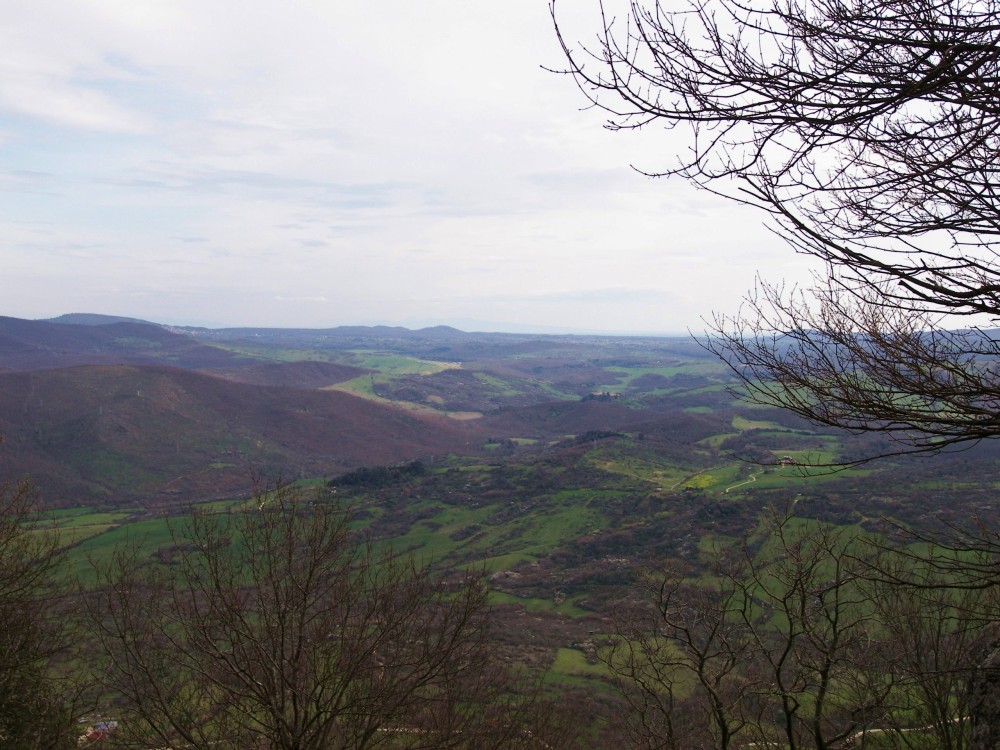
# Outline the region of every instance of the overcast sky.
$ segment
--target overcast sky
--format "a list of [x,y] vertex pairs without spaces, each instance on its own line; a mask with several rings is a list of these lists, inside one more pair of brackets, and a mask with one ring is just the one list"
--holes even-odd
[[[770,278],[803,279],[805,263],[762,227],[762,218],[678,181],[645,179],[629,165],[654,169],[684,144],[672,134],[652,130],[636,136],[608,133],[570,80],[542,69],[562,65],[545,0],[419,0],[282,2],[250,0],[33,0],[6,3],[0,33],[0,261],[2,314],[36,319],[74,311],[116,314],[180,324],[326,327],[345,324],[454,325],[467,329],[674,332],[696,327],[714,311],[733,311],[758,270]],[[569,33],[596,31],[591,0],[561,0]]]

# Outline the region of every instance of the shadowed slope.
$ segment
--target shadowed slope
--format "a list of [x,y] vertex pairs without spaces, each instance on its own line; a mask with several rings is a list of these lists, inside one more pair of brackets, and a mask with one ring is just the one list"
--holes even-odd
[[0,369],[24,371],[68,367],[86,364],[168,364],[186,368],[233,367],[254,361],[211,346],[205,345],[186,335],[174,333],[157,325],[127,322],[97,325],[67,324],[0,317]]
[[315,361],[298,361],[296,362],[255,364],[237,368],[223,368],[209,370],[208,374],[253,385],[276,386],[304,389],[315,389],[322,388],[367,374],[370,370],[327,362]]
[[365,464],[381,464],[467,449],[474,442],[464,426],[443,418],[421,416],[338,392],[243,384],[188,371],[164,367],[88,366],[57,370],[0,374],[0,433],[7,439],[0,447],[0,470],[7,477],[30,473],[50,503],[60,505],[95,497],[121,498],[146,494],[162,499],[171,495],[188,501],[194,495],[219,495],[245,489],[251,469],[288,478],[334,473]]

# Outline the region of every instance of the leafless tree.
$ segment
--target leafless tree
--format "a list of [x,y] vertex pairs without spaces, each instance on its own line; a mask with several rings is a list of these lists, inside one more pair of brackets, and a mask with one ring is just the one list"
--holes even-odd
[[757,549],[745,547],[742,566],[723,576],[745,604],[738,615],[752,634],[758,665],[755,669],[763,686],[757,696],[759,720],[752,727],[758,743],[823,750],[844,745],[861,730],[880,722],[892,682],[881,667],[883,652],[877,621],[873,618],[861,585],[864,553],[852,530],[827,526],[801,527],[794,518],[776,517]]
[[882,454],[939,451],[1000,435],[1000,341],[992,331],[976,329],[947,330],[935,316],[889,304],[870,289],[846,293],[831,279],[807,292],[762,286],[746,301],[740,314],[730,319],[716,317],[716,333],[705,344],[727,362],[742,382],[741,394],[758,403],[782,406],[816,423],[866,433],[883,433],[895,441]]
[[251,502],[244,510],[219,513],[197,512],[173,525],[173,544],[167,563],[152,563],[135,544],[120,548],[101,572],[101,592],[92,613],[108,664],[109,684],[125,707],[120,735],[138,746],[178,744],[194,749],[265,748],[277,750],[333,750],[337,748],[526,748],[544,746],[532,732],[533,696],[512,691],[509,676],[491,659],[487,643],[486,588],[475,572],[441,579],[410,557],[356,541],[350,529],[350,514],[337,505],[281,487]]
[[899,450],[929,451],[1000,434],[999,341],[982,331],[946,332],[958,315],[968,318],[967,328],[1000,319],[1000,217],[996,179],[1000,132],[1000,5],[994,0],[770,0],[761,4],[732,0],[686,0],[678,3],[598,0],[602,18],[594,43],[578,45],[563,34],[554,2],[552,7],[571,74],[589,99],[609,114],[609,128],[688,127],[690,149],[652,174],[674,175],[767,212],[773,229],[797,250],[822,259],[826,271],[812,290],[789,290],[764,282],[737,317],[715,319],[718,336],[709,345],[726,358],[760,402],[785,406],[814,421],[861,430],[879,429],[899,441]]
[[681,571],[667,571],[658,576],[651,576],[637,591],[639,601],[633,601],[620,612],[614,645],[601,654],[629,708],[621,723],[635,747],[662,750],[677,750],[681,748],[734,748],[747,724],[747,694],[759,687],[743,671],[752,655],[751,636],[746,624],[732,614],[742,606],[735,588],[723,586],[696,586],[687,582]]
[[38,514],[36,493],[28,482],[0,484],[0,746],[29,750],[51,750],[75,746],[74,710],[79,692],[69,668],[55,669],[70,646],[59,569],[62,559],[58,538],[53,529],[42,524]]
[[[939,451],[1000,435],[1000,336],[986,328],[1000,320],[1000,196],[996,182],[1000,147],[1000,4],[995,0],[777,0],[680,0],[673,2],[597,0],[602,15],[594,42],[578,45],[564,33],[554,1],[552,9],[571,75],[592,103],[609,114],[609,128],[686,127],[689,148],[674,162],[646,173],[676,176],[766,212],[773,230],[798,251],[821,260],[823,271],[807,289],[762,280],[736,316],[717,316],[708,346],[728,363],[754,402],[785,407],[817,423],[886,435],[897,442],[883,453]],[[877,601],[896,610],[895,644],[906,643],[889,674],[900,683],[887,697],[921,699],[941,747],[1000,747],[1000,639],[994,636],[995,606],[966,619],[955,614],[972,608],[962,592],[992,590],[996,583],[996,546],[991,532],[943,542],[957,552],[951,559],[907,560],[942,574],[921,584],[899,574]],[[897,723],[896,742],[924,736]],[[967,706],[972,729],[964,734],[962,706]],[[799,742],[788,732],[780,744]]]
[[878,566],[871,570],[869,597],[885,635],[885,667],[890,672],[895,686],[881,732],[892,736],[899,746],[918,750],[933,740],[933,746],[958,750],[985,745],[972,741],[972,730],[982,715],[981,707],[976,706],[976,683],[982,679],[987,643],[996,638],[997,591],[977,585],[970,586],[969,556],[958,567],[959,557],[929,546],[918,554],[905,547],[880,556]]
[[916,687],[922,697],[923,723],[931,727],[940,747],[992,750],[1000,746],[1000,580],[997,574],[1000,540],[995,529],[980,523],[963,528],[951,528],[933,535],[910,533],[907,544],[881,560],[881,564],[871,572],[880,608],[889,607],[884,620],[903,646],[895,665],[907,675],[903,682]]
[[626,721],[634,747],[667,749],[775,747],[821,749],[861,748],[867,745],[909,747],[967,748],[970,735],[970,677],[980,672],[977,642],[982,638],[983,624],[995,616],[995,602],[982,600],[977,592],[943,586],[944,574],[933,566],[920,567],[896,550],[857,537],[851,530],[780,516],[765,531],[729,552],[718,552],[709,571],[670,571],[623,611],[616,646],[603,654],[630,708]]

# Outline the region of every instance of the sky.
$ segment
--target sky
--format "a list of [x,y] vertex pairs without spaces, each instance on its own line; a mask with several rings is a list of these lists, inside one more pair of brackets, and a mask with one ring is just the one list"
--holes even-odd
[[[759,272],[770,280],[805,280],[808,264],[764,228],[762,216],[676,180],[648,179],[632,167],[654,170],[686,146],[682,135],[657,128],[630,134],[609,132],[569,78],[547,71],[564,65],[546,0],[385,0],[381,2],[273,0],[36,0],[5,4],[0,41],[0,314],[35,319],[76,311],[120,315],[179,325],[309,327],[385,324],[412,327],[446,324],[469,330],[672,333],[701,328],[714,312],[733,313]],[[573,39],[591,39],[599,21],[592,0],[560,0],[559,17]]]

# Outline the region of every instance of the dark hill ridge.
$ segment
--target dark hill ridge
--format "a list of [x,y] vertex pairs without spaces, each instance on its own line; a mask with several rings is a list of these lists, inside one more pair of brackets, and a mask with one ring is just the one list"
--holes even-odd
[[[410,329],[399,326],[375,325],[377,326],[340,326],[325,328],[289,328],[243,327],[212,329],[197,327],[177,327],[177,330],[188,331],[196,335],[207,335],[228,340],[252,338],[279,339],[307,339],[315,337],[349,339],[397,339],[451,337],[480,337],[480,334],[471,334],[449,326],[442,325],[418,329]],[[490,334],[501,336],[508,336],[508,334]]]
[[211,369],[206,373],[252,385],[270,385],[304,389],[318,389],[349,380],[372,372],[366,369],[319,361],[300,361],[284,363],[264,363],[235,368]]
[[0,433],[7,438],[0,446],[0,472],[7,478],[29,473],[51,505],[64,505],[97,498],[122,499],[137,497],[186,500],[247,490],[252,470],[286,478],[333,474],[368,464],[384,464],[473,448],[479,443],[469,426],[441,417],[417,415],[340,392],[245,384],[170,367],[85,366],[65,369],[0,374]]
[[588,400],[552,402],[517,408],[506,408],[480,419],[481,428],[489,434],[510,435],[548,439],[580,434],[597,430],[626,430],[650,419],[649,412],[633,409],[613,401]]
[[44,322],[75,325],[105,325],[119,323],[136,323],[150,325],[159,325],[146,320],[128,317],[88,313],[71,313],[61,315],[55,318],[45,319],[39,322]]
[[189,336],[172,332],[156,325],[130,322],[118,322],[96,325],[78,323],[68,324],[0,317],[0,368],[25,371],[68,367],[87,364],[148,364],[161,363],[194,369],[213,367],[234,367],[254,361],[202,343]]

